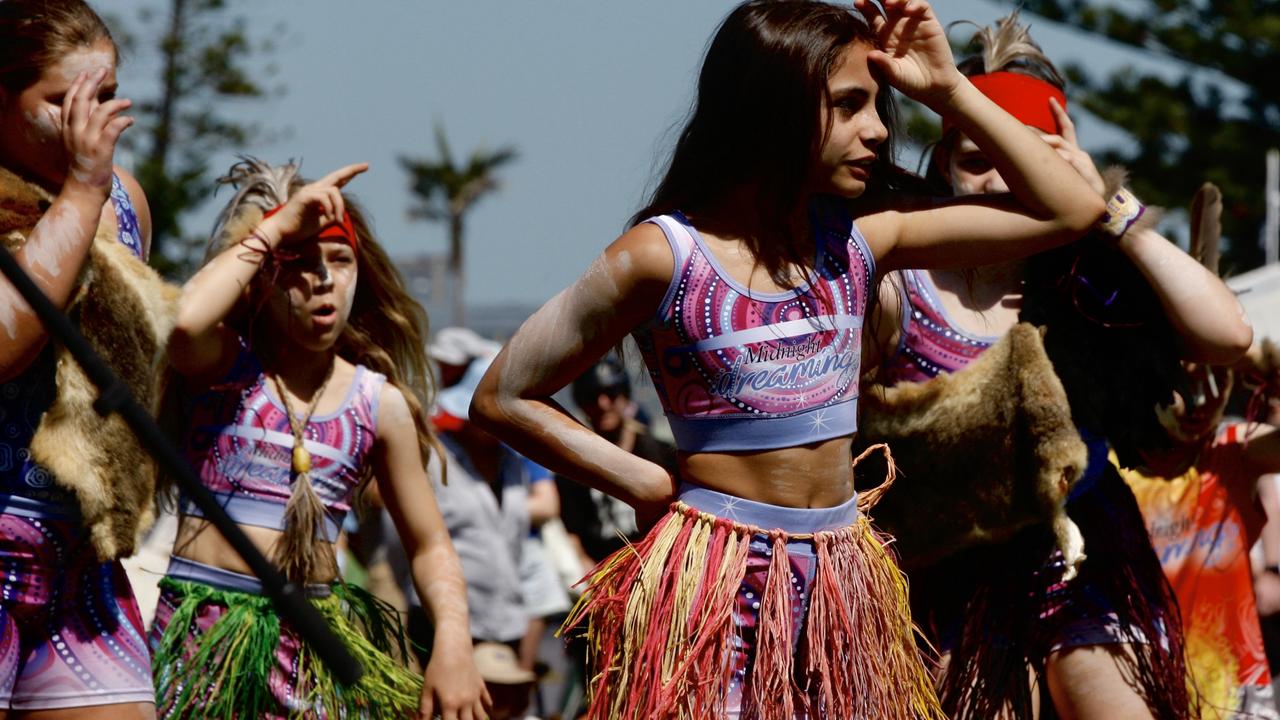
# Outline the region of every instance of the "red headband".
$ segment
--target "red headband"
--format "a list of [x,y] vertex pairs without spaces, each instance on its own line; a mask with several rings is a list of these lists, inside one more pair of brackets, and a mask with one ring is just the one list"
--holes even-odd
[[[332,223],[322,228],[315,236],[317,241],[330,240],[341,240],[345,242],[354,250],[358,250],[358,238],[349,212],[345,212],[339,222]],[[263,220],[269,218],[281,210],[285,205],[279,205],[264,213]]]
[[[971,82],[982,93],[1023,123],[1050,134],[1058,134],[1062,131],[1058,126],[1049,103],[1050,98],[1056,99],[1063,109],[1067,108],[1066,97],[1062,90],[1052,84],[1027,75],[1009,72],[996,72],[970,77]],[[944,117],[943,128],[944,133],[951,129],[952,124]]]

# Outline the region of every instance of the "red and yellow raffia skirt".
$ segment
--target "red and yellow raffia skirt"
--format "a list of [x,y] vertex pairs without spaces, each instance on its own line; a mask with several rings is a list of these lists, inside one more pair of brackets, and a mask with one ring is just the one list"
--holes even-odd
[[886,484],[834,508],[802,509],[771,506],[691,485],[681,486],[677,501],[641,542],[618,551],[600,564],[587,578],[588,585],[564,627],[585,627],[590,647],[589,719],[596,720],[743,718],[766,720],[873,718],[877,720],[943,718],[928,669],[915,641],[905,578],[887,548],[890,539],[875,531],[865,513],[892,480],[892,462]]

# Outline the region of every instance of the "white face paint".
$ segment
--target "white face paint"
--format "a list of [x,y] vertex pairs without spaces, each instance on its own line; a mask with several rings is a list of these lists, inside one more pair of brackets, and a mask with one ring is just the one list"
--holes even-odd
[[65,257],[78,247],[84,239],[81,212],[76,208],[68,204],[57,204],[50,209],[35,226],[23,248],[24,254],[31,268],[41,270],[49,277],[60,277]]
[[342,326],[346,325],[353,307],[358,283],[358,265],[354,265],[352,269],[352,279],[345,286],[343,295],[344,301],[342,306],[339,310],[342,320]]
[[112,70],[116,65],[115,51],[106,49],[101,43],[92,47],[79,50],[69,53],[55,66],[57,71],[64,80],[71,82],[81,73],[89,73],[103,69]]
[[61,121],[60,114],[57,109],[51,106],[36,109],[24,109],[23,116],[26,122],[23,132],[24,138],[34,145],[47,145],[61,142]]
[[[86,164],[82,158],[77,169],[72,166],[77,160],[67,154],[61,128],[62,105],[67,104],[66,94],[76,78],[85,72],[106,70],[97,87],[97,100],[102,103],[115,94],[117,87],[115,68],[115,50],[110,40],[103,38],[86,47],[76,48],[58,57],[55,62],[45,67],[36,81],[16,95],[7,97],[4,107],[0,107],[0,158],[8,167],[19,169],[51,186],[61,185],[78,169],[77,179],[85,178]],[[102,153],[96,163],[104,167],[91,175],[100,182],[110,180],[110,153]]]

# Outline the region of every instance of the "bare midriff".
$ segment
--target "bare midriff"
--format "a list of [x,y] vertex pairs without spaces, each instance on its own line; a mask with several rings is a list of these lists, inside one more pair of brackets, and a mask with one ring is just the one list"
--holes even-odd
[[[207,519],[183,515],[180,519],[179,527],[174,546],[174,555],[229,571],[249,575],[255,574],[217,529]],[[238,525],[261,552],[269,559],[273,557],[275,544],[284,534],[280,531],[254,526]],[[335,574],[327,577],[314,577],[309,580],[316,583],[328,583],[335,579]]]
[[800,508],[821,508],[837,506],[849,500],[854,492],[851,451],[852,437],[840,437],[806,446],[750,452],[719,453],[715,452],[681,453],[679,458],[680,478],[698,485],[749,500],[785,507]]

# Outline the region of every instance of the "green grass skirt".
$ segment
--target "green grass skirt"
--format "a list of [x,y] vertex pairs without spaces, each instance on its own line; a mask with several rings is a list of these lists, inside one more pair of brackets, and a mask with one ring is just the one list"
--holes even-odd
[[354,686],[342,687],[314,652],[281,622],[268,597],[216,588],[204,584],[165,577],[161,582],[161,606],[152,634],[153,669],[156,685],[158,715],[165,718],[247,718],[304,717],[398,719],[413,715],[418,707],[423,679],[405,667],[406,649],[403,628],[396,609],[362,589],[339,582],[332,585],[332,594],[310,600],[365,670]]

